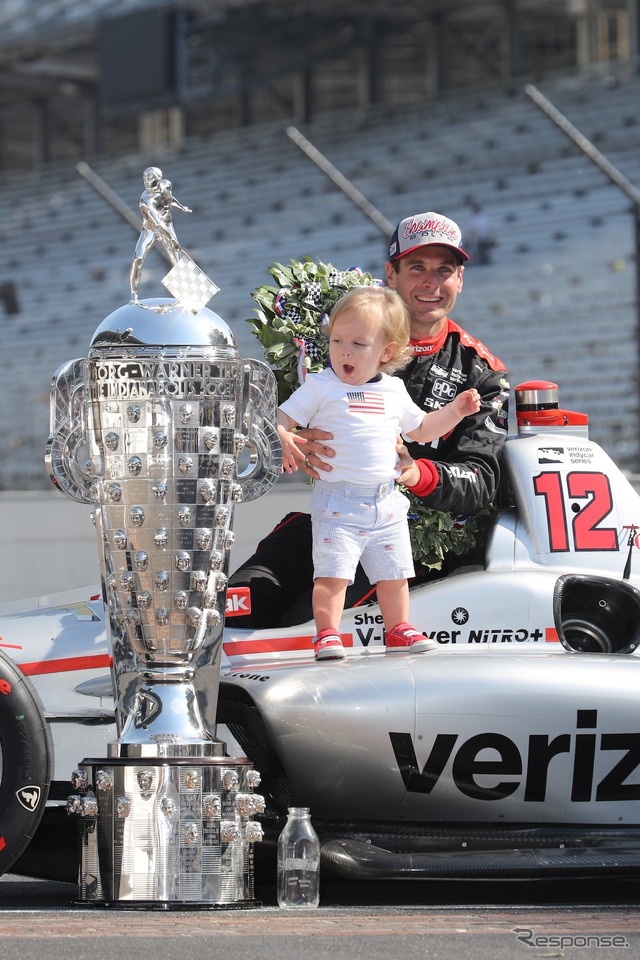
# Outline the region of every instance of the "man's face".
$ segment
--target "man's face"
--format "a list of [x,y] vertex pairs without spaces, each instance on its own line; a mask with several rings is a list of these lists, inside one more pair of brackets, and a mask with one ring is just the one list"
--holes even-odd
[[453,252],[446,247],[433,244],[419,248],[399,259],[397,274],[391,262],[386,262],[386,275],[389,286],[396,290],[408,308],[411,318],[411,335],[413,339],[430,338],[438,335],[444,323],[444,319],[451,311],[462,288],[464,269]]

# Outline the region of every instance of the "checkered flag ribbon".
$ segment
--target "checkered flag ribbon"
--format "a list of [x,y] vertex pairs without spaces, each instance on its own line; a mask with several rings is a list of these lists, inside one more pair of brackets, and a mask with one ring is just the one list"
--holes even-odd
[[196,314],[203,309],[212,297],[219,291],[219,287],[206,275],[188,255],[182,253],[182,256],[162,280],[163,284],[176,300],[187,309]]

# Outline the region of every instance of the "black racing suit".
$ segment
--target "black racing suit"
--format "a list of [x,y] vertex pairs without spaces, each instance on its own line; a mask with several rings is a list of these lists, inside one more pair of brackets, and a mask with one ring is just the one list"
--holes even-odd
[[[403,379],[413,400],[427,411],[443,406],[462,390],[475,387],[481,396],[480,411],[462,420],[449,435],[428,445],[411,443],[407,447],[421,469],[421,479],[412,491],[434,509],[472,516],[494,501],[500,477],[500,458],[507,430],[509,385],[505,366],[482,345],[449,319],[441,335],[433,341],[413,342],[414,358],[406,368],[397,374]],[[229,586],[249,586],[251,590],[251,614],[233,619],[233,626],[243,629],[291,625],[311,618],[311,593],[313,581],[311,523],[309,514],[293,513],[287,515],[259,544],[255,553],[230,577]],[[346,606],[352,606],[371,588],[359,567],[355,582],[347,591]]]

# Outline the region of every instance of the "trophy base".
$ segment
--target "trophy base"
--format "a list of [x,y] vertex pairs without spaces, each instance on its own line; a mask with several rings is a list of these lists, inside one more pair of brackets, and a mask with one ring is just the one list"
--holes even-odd
[[185,911],[192,912],[200,910],[244,910],[260,908],[263,904],[258,900],[247,900],[228,903],[207,902],[199,901],[161,901],[151,902],[146,900],[134,901],[93,901],[75,900],[73,906],[84,907],[138,911],[143,910],[147,911],[151,910],[165,912]]
[[83,792],[69,798],[68,811],[80,815],[80,868],[78,904],[85,905],[159,910],[245,908],[260,906],[254,896],[254,843],[262,838],[262,827],[252,816],[264,809],[264,799],[253,791],[259,777],[245,758],[177,756],[147,756],[136,758],[84,759],[73,776]]

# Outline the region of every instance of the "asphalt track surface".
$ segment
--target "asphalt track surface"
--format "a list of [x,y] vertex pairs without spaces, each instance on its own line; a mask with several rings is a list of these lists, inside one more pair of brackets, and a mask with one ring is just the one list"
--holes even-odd
[[629,881],[564,881],[529,883],[420,883],[324,885],[319,909],[302,912],[277,908],[272,886],[256,889],[262,905],[248,909],[182,911],[130,910],[77,906],[75,885],[38,881],[6,874],[0,881],[0,957],[4,960],[65,960],[89,957],[101,960],[124,957],[159,960],[196,960],[231,957],[241,960],[298,960],[302,957],[371,960],[434,958],[481,960],[539,960],[543,958],[640,958],[640,904],[638,883]]

